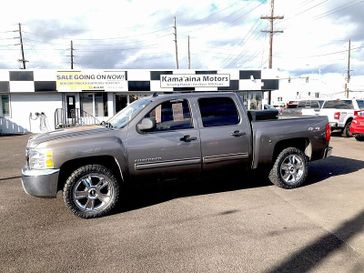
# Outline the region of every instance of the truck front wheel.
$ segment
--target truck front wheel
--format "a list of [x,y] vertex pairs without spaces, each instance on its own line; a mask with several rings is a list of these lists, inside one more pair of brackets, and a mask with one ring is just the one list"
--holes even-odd
[[298,187],[303,184],[306,178],[308,173],[307,158],[304,153],[300,150],[294,147],[290,147],[283,150],[278,156],[269,174],[269,178],[272,183],[282,188],[289,189]]
[[94,164],[89,164],[81,167],[75,170],[69,177],[66,182],[63,191],[63,195],[65,204],[76,216],[83,218],[93,218],[103,216],[109,213],[114,208],[118,201],[119,195],[119,183],[111,171],[102,165]]

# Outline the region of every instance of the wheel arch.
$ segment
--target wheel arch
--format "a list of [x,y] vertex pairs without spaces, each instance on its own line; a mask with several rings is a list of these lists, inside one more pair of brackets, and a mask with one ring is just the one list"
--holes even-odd
[[274,162],[280,153],[285,149],[289,147],[294,147],[300,150],[306,155],[308,159],[311,159],[312,155],[312,145],[309,139],[307,138],[295,138],[293,139],[289,139],[278,141],[274,148],[272,156],[272,162]]
[[65,162],[61,165],[60,170],[59,178],[58,179],[57,190],[62,190],[65,183],[67,179],[72,173],[74,171],[80,167],[89,164],[99,164],[109,168],[116,177],[119,182],[124,181],[124,177],[119,163],[115,157],[108,155],[102,156],[96,156],[80,158],[73,159]]

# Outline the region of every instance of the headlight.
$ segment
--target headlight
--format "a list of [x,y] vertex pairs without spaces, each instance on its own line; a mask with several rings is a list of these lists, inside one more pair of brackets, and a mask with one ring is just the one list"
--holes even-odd
[[54,168],[53,157],[53,151],[49,149],[30,149],[28,154],[29,158],[29,165],[30,169],[43,169]]

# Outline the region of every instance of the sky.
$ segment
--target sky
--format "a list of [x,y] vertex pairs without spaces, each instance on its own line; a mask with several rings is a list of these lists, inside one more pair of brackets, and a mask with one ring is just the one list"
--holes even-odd
[[[22,25],[25,56],[28,69],[70,69],[70,44],[72,39],[74,50],[74,69],[130,69],[134,68],[157,69],[169,69],[176,68],[176,64],[173,22],[176,16],[179,68],[188,68],[188,36],[190,36],[191,68],[196,69],[259,69],[268,67],[268,34],[261,31],[269,29],[268,21],[259,18],[270,13],[270,0],[168,0],[143,1],[139,0],[71,0],[53,1],[31,0],[11,0],[2,7],[2,15],[0,19],[0,69],[14,69],[22,67],[17,59],[21,59],[19,41],[18,22]],[[274,35],[273,50],[273,67],[291,78],[307,75],[318,75],[324,78],[336,75],[342,78],[346,76],[348,56],[348,40],[351,39],[351,72],[354,77],[364,76],[364,0],[275,0],[275,15],[284,16],[282,20],[275,20],[274,29],[284,31]]]

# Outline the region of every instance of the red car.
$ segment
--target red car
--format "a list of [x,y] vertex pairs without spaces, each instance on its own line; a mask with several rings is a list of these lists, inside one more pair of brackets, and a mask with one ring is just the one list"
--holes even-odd
[[361,111],[360,113],[359,111],[352,121],[350,127],[350,131],[355,138],[359,141],[363,141],[364,139],[364,111]]

